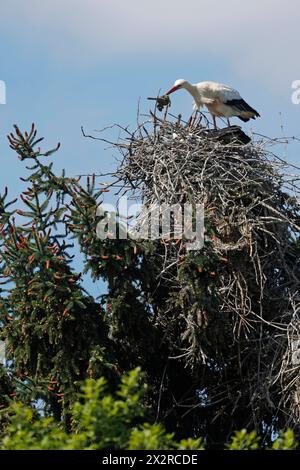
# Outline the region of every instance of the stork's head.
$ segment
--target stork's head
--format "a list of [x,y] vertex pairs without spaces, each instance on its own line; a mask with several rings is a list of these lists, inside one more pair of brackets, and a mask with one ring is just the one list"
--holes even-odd
[[176,80],[173,86],[166,94],[167,95],[168,95],[179,89],[184,88],[186,88],[187,81],[183,79],[179,79],[177,80]]

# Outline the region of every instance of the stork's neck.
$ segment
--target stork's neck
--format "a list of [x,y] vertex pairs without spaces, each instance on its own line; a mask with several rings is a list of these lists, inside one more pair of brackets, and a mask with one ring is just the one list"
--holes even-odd
[[188,82],[185,82],[185,84],[183,86],[193,97],[196,102],[197,102],[199,98],[197,89],[196,85],[194,85]]

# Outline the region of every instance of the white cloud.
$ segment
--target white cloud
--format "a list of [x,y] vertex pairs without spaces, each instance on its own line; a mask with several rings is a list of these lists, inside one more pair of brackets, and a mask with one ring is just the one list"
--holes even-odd
[[299,45],[300,4],[298,0],[252,0],[248,2],[237,0],[215,1],[201,0],[24,0],[1,0],[1,14],[2,24],[11,30],[13,25],[18,34],[22,35],[24,46],[29,42],[32,47],[44,47],[58,58],[65,60],[70,56],[84,64],[88,62],[97,63],[104,60],[115,60],[145,59],[149,54],[162,60],[177,61],[183,60],[184,56],[193,57],[201,71],[201,57],[211,55],[213,61],[224,60],[242,76],[252,77],[263,82],[274,90],[278,87],[284,89],[293,80],[300,78]]

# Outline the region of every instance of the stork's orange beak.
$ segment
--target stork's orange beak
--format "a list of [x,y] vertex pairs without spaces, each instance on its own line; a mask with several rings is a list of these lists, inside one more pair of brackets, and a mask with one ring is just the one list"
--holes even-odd
[[177,86],[173,86],[170,90],[165,93],[165,95],[168,95],[176,91],[178,88]]

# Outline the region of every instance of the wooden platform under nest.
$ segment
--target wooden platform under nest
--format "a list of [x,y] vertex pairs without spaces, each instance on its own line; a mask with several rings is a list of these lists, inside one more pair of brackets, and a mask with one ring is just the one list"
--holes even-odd
[[220,129],[211,129],[205,130],[204,128],[201,132],[205,133],[206,137],[210,138],[214,140],[222,142],[225,144],[235,143],[247,144],[251,142],[251,138],[238,126],[234,125],[226,128]]

